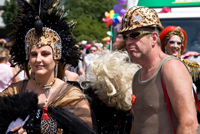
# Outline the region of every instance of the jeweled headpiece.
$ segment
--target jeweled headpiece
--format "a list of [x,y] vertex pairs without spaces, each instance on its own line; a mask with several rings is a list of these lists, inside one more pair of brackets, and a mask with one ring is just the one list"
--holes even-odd
[[37,36],[35,28],[30,29],[27,33],[25,39],[25,47],[26,55],[26,59],[28,59],[28,55],[32,46],[34,45],[38,45],[36,46],[40,47],[44,45],[48,45],[52,48],[54,56],[54,59],[57,60],[61,59],[61,52],[62,44],[61,39],[57,32],[49,28],[45,27],[43,27],[42,30],[43,30],[43,34],[41,36]]
[[60,4],[60,0],[29,0],[31,1],[23,0],[17,0],[18,6],[19,6],[18,15],[15,20],[16,24],[14,28],[15,28],[11,35],[13,42],[14,42],[11,50],[11,54],[14,62],[20,65],[28,62],[29,57],[29,53],[33,45],[38,45],[36,46],[41,47],[44,45],[48,45],[53,49],[54,60],[58,60],[62,63],[72,64],[70,65],[76,66],[80,57],[80,54],[77,47],[75,47],[75,42],[74,37],[71,32],[76,23],[74,22],[67,23],[67,18],[68,12],[64,13],[62,6]]

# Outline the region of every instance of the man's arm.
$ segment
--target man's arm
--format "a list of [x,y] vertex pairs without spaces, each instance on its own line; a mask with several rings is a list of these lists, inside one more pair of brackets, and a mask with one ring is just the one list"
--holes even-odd
[[176,116],[178,119],[178,124],[177,131],[176,129],[177,134],[195,134],[197,133],[198,125],[196,113],[196,111],[192,94],[192,80],[190,75],[187,69],[183,63],[181,61],[172,59],[166,62],[163,67],[163,77],[166,87],[167,92],[174,111]]

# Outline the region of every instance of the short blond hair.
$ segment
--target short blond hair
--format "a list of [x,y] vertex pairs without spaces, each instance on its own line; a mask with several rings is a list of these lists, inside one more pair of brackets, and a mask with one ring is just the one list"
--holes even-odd
[[9,58],[10,57],[9,53],[11,52],[7,49],[2,47],[0,47],[0,63],[4,61],[7,56]]

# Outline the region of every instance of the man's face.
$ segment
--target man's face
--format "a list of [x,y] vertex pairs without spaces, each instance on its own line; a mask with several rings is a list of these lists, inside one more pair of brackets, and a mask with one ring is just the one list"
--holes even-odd
[[[138,37],[133,39],[134,38],[127,37],[126,42],[126,48],[128,52],[131,57],[131,60],[136,63],[138,63],[142,62],[142,60],[145,56],[146,55],[151,51],[151,44],[150,37],[148,35],[150,34],[144,34]],[[128,34],[133,32],[144,31],[149,31],[141,28],[140,28],[132,31],[130,31],[124,34]]]
[[90,49],[90,53],[95,54],[97,54],[97,50],[98,51],[96,47],[91,47]]

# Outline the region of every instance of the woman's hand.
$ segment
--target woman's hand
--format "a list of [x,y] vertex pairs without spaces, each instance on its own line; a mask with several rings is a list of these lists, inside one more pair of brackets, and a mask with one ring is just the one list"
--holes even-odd
[[21,127],[23,126],[20,125],[11,130],[8,134],[27,134],[26,130]]

